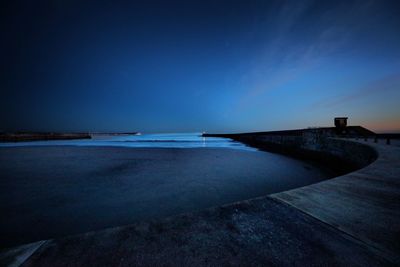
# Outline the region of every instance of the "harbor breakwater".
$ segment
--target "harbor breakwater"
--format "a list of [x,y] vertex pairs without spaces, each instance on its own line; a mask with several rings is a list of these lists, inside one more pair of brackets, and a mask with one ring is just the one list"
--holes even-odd
[[[363,167],[373,162],[378,156],[376,151],[371,147],[361,143],[351,142],[334,137],[345,137],[336,134],[334,128],[318,128],[316,129],[307,129],[280,131],[262,132],[235,134],[202,134],[206,137],[220,137],[229,138],[263,150],[287,155],[302,159],[310,159],[319,162],[336,169],[343,174]],[[353,131],[352,135],[356,134]]]
[[400,247],[398,243],[400,231],[400,149],[396,146],[391,146],[385,135],[379,142],[376,135],[365,135],[369,132],[364,128],[358,126],[352,128],[351,135],[340,135],[336,134],[335,128],[326,128],[254,133],[211,135],[206,136],[219,136],[233,139],[261,149],[285,154],[304,159],[310,159],[325,163],[332,167],[340,170],[343,175],[318,183],[270,195],[269,197],[283,202],[351,236],[357,240],[368,245],[371,250],[396,264],[400,264]]
[[47,240],[15,248],[0,254],[0,258],[12,264],[27,266],[103,266],[108,265],[131,266],[263,266],[399,266],[400,247],[398,240],[400,229],[400,147],[362,140],[338,138],[331,130],[321,129],[308,129],[303,130],[258,133],[211,135],[204,136],[228,137],[265,150],[279,152],[289,155],[331,162],[348,164],[352,171],[338,177],[307,186],[253,199],[191,213],[68,237],[52,240]]
[[49,132],[27,133],[21,132],[19,133],[0,133],[0,142],[20,142],[33,141],[62,140],[85,139],[90,139],[91,135],[88,133],[57,133]]

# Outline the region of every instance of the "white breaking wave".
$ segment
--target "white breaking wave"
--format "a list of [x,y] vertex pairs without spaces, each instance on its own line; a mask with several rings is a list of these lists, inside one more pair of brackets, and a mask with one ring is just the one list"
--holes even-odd
[[228,148],[250,150],[254,151],[258,149],[249,147],[239,142],[237,142],[227,138],[211,137],[203,137],[201,133],[164,133],[164,134],[118,135],[92,135],[92,139],[59,140],[34,141],[24,142],[14,142],[0,143],[0,147],[38,146],[56,146],[60,145],[75,146],[110,146],[129,147],[152,148]]

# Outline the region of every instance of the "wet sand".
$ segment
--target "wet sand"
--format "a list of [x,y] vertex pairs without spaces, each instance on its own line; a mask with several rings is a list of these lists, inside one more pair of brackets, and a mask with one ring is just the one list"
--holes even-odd
[[29,242],[80,233],[109,227],[129,224],[141,220],[157,218],[193,211],[277,192],[314,183],[336,175],[331,171],[311,164],[272,153],[218,148],[175,149],[103,147],[48,146],[50,147],[28,147],[0,148],[0,225],[1,247],[8,247]]

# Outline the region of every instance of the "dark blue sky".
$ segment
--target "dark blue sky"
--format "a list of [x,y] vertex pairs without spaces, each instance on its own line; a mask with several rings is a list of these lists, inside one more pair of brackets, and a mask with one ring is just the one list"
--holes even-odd
[[378,131],[400,131],[400,1],[218,1],[25,1],[1,1],[1,67],[0,130],[107,131],[173,132],[186,131],[228,132],[287,129],[331,125],[334,116],[349,116],[349,124],[359,124]]

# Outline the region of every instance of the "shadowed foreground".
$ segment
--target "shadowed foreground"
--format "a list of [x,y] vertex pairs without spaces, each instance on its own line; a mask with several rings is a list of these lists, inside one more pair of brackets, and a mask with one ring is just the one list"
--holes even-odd
[[111,229],[58,240],[45,243],[23,266],[224,266],[228,265],[253,266],[280,265],[289,266],[295,264],[302,266],[318,265],[323,266],[343,265],[352,266],[367,266],[388,265],[386,261],[370,252],[368,248],[356,242],[346,235],[284,204],[266,197],[242,202],[197,213],[177,216],[157,221],[140,223],[131,226]]

